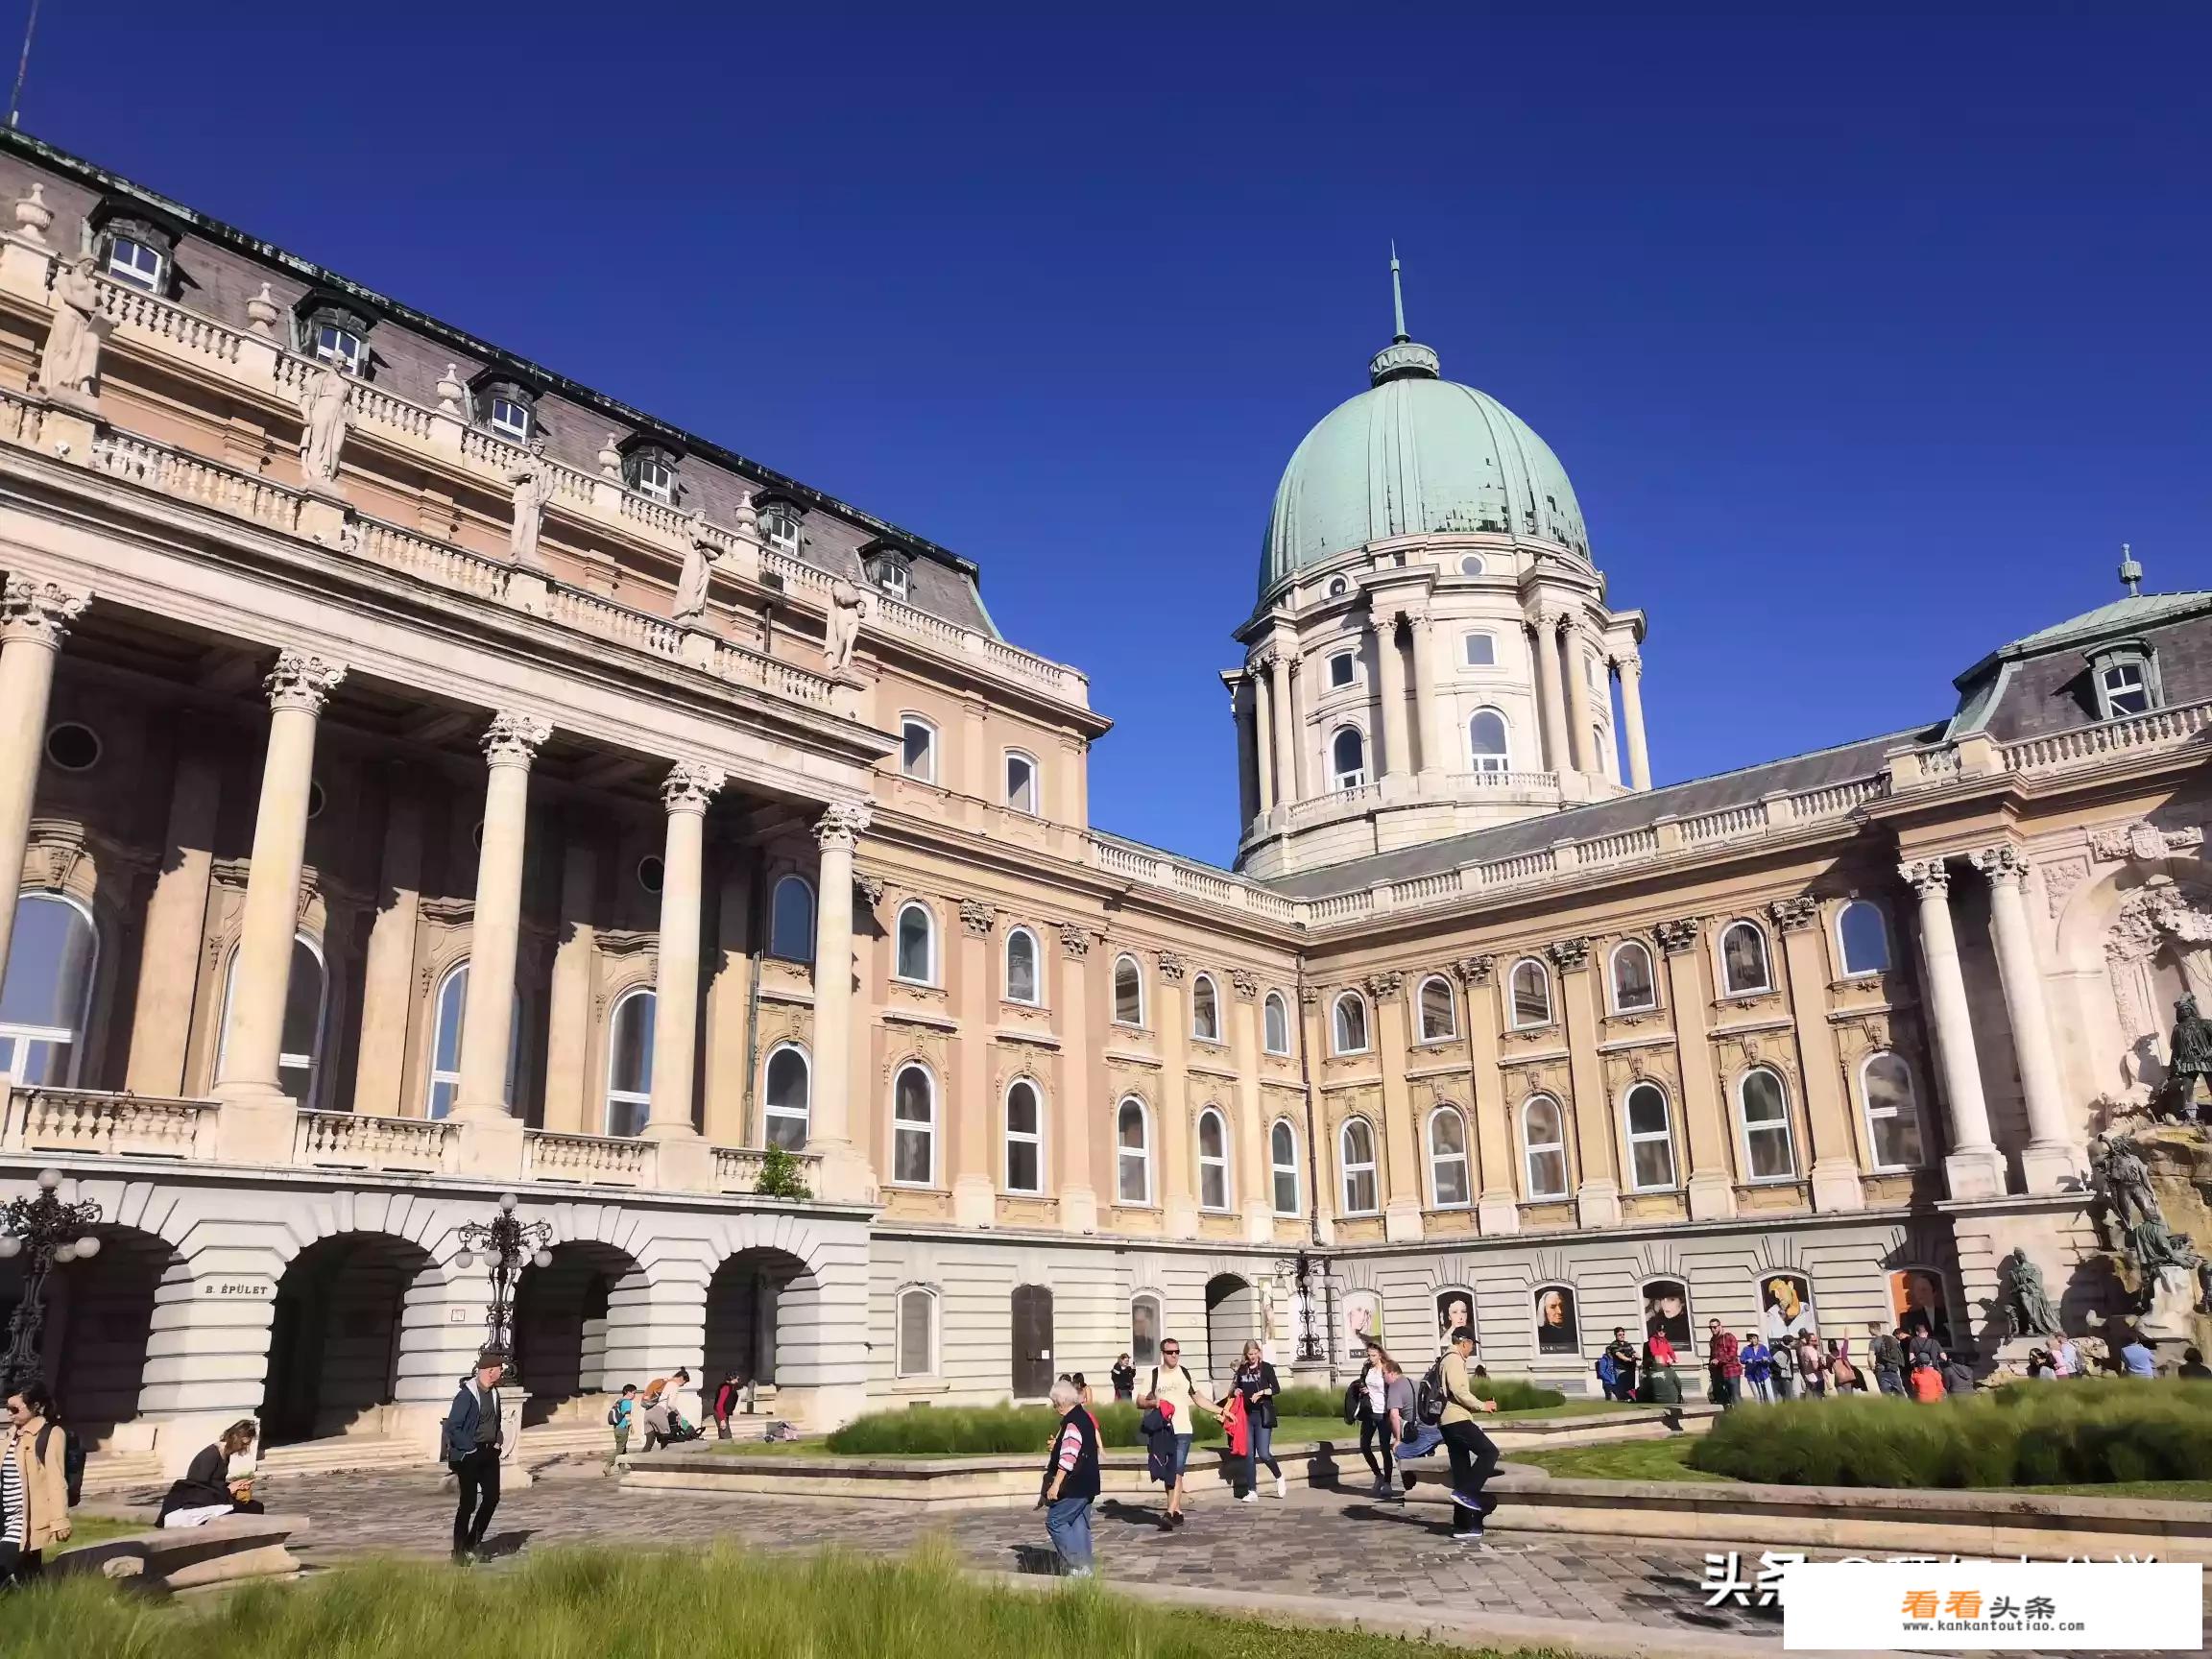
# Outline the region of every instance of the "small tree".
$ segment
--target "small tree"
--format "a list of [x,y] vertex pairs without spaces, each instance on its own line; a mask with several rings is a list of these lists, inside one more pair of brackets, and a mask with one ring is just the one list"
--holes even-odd
[[769,1146],[763,1154],[756,1188],[757,1195],[801,1200],[810,1199],[812,1195],[804,1176],[801,1164],[788,1150],[780,1146]]

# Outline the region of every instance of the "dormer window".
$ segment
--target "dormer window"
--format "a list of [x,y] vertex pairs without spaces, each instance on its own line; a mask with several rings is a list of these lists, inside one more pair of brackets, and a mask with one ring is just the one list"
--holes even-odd
[[152,293],[159,293],[163,285],[168,262],[156,249],[130,236],[116,234],[110,238],[107,256],[106,273],[114,279]]
[[653,500],[665,504],[674,504],[678,493],[676,454],[658,444],[642,443],[632,445],[624,454],[623,474],[625,481],[632,490]]
[[495,395],[491,398],[488,414],[488,423],[493,433],[519,444],[526,443],[531,435],[533,420],[528,404],[504,396]]
[[323,361],[337,365],[349,373],[358,375],[366,348],[364,340],[360,334],[332,323],[325,323],[318,325],[312,341],[312,355]]
[[797,508],[790,502],[776,497],[757,503],[757,525],[763,542],[772,549],[793,557],[798,555],[801,543],[800,516]]
[[536,407],[538,394],[535,388],[508,379],[486,375],[473,382],[470,397],[473,414],[491,433],[517,445],[526,445],[541,434]]
[[89,221],[95,236],[94,251],[100,270],[111,279],[144,292],[166,297],[173,291],[174,260],[179,228],[136,210],[136,204],[104,204],[93,208]]
[[361,311],[334,300],[310,294],[302,300],[298,315],[298,348],[303,355],[336,366],[354,376],[366,375],[370,363],[367,343],[373,320]]
[[910,590],[912,555],[902,548],[879,542],[861,548],[860,555],[863,567],[869,581],[888,597],[902,601],[908,598]]
[[2145,645],[2129,644],[2097,654],[2092,662],[2101,719],[2112,720],[2146,713],[2163,703],[2155,658]]

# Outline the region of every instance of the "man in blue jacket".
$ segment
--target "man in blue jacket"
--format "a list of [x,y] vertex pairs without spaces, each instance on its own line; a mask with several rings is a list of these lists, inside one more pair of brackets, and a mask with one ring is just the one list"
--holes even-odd
[[457,1479],[459,1497],[452,1536],[453,1557],[458,1563],[471,1559],[479,1551],[500,1496],[499,1463],[502,1434],[498,1383],[507,1367],[504,1356],[488,1350],[479,1356],[473,1374],[463,1381],[443,1426],[441,1455]]

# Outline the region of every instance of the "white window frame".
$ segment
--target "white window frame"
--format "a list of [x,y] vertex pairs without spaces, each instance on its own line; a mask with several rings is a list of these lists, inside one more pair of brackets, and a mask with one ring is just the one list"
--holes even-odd
[[[159,250],[138,239],[116,232],[109,232],[108,257],[103,266],[104,274],[111,279],[151,294],[159,295],[165,285],[169,260]],[[134,260],[122,257],[125,248],[135,250],[153,262],[150,274]]]
[[[1929,1140],[1920,1107],[1920,1097],[1912,1068],[1903,1055],[1887,1048],[1869,1053],[1859,1067],[1860,1097],[1866,1126],[1869,1166],[1873,1171],[1885,1173],[1906,1171],[1926,1166]],[[1876,1062],[1894,1061],[1903,1073],[1907,1104],[1902,1108],[1894,1106],[1876,1108],[1867,1079]],[[1910,1123],[1919,1157],[1910,1162],[1883,1162],[1880,1155],[1881,1139],[1877,1127],[1878,1123],[1902,1118]]]
[[[1363,996],[1358,991],[1346,989],[1332,999],[1330,1023],[1333,1055],[1358,1055],[1372,1051],[1374,1036],[1370,1010]],[[1360,1041],[1357,1046],[1346,1046],[1342,1011],[1348,1000],[1359,1010]]]
[[[1287,1012],[1287,1000],[1280,991],[1270,991],[1262,1001],[1262,1050],[1268,1055],[1281,1057],[1290,1055],[1294,1049],[1293,1023]],[[1284,1041],[1279,1046],[1269,1034],[1269,1017],[1271,1011],[1280,1018]]]
[[[467,998],[465,983],[459,989],[459,1005],[451,1011],[456,1023],[455,1065],[451,1070],[442,1069],[437,1062],[447,1021],[446,998],[469,970],[470,958],[465,956],[448,966],[439,980],[433,1002],[433,1016],[425,1074],[424,1116],[442,1121],[458,1102],[461,1083],[460,1040],[465,1030]],[[515,991],[509,1036],[509,1050],[503,1084],[503,1100],[511,1112],[516,1104],[522,1045],[522,1003],[519,986]],[[439,1109],[438,1091],[442,1084],[452,1091],[443,1110]]]
[[[2157,706],[2148,663],[2139,658],[2131,657],[2104,663],[2097,672],[2099,694],[2104,717],[2108,719],[2129,718],[2150,711]],[[2122,697],[2140,699],[2143,707],[2139,709],[2123,709],[2119,704]]]
[[[1424,977],[1417,986],[1414,1002],[1418,1030],[1418,1042],[1422,1044],[1452,1042],[1458,1037],[1456,1019],[1457,998],[1449,979],[1441,974],[1431,974]],[[1430,1029],[1426,998],[1431,985],[1438,985],[1444,988],[1445,1026],[1440,1030]]]
[[[517,444],[527,444],[534,428],[534,415],[529,405],[519,400],[494,393],[490,399],[486,418],[489,429],[494,434]],[[514,411],[514,418],[503,418],[502,410]]]
[[[1002,990],[1005,1001],[1022,1006],[1037,1007],[1044,1005],[1044,961],[1042,945],[1036,933],[1024,925],[1010,928],[1005,937],[1001,959]],[[1026,940],[1030,950],[1032,994],[1025,998],[1015,994],[1013,978],[1013,955],[1017,940]]]
[[[1738,1078],[1735,1090],[1737,1125],[1744,1182],[1754,1185],[1781,1185],[1801,1179],[1795,1153],[1793,1113],[1786,1079],[1772,1068],[1762,1065],[1749,1068]],[[1749,1080],[1761,1073],[1772,1079],[1782,1108],[1779,1120],[1764,1120],[1755,1129],[1748,1118],[1746,1093]],[[1753,1133],[1771,1134],[1777,1129],[1782,1133],[1789,1167],[1785,1173],[1762,1175],[1756,1172],[1756,1163],[1751,1150]]]
[[[1149,1107],[1139,1095],[1125,1094],[1117,1100],[1114,1132],[1116,1172],[1114,1192],[1116,1204],[1125,1207],[1151,1208],[1154,1202],[1151,1122]],[[1132,1106],[1137,1110],[1142,1143],[1138,1147],[1127,1146],[1120,1138],[1123,1116]],[[1123,1175],[1132,1159],[1141,1169],[1142,1176],[1142,1195],[1134,1199],[1127,1195]]]
[[648,455],[636,457],[632,467],[631,488],[637,493],[661,504],[672,504],[675,497],[675,476],[673,468],[663,461]]
[[[909,900],[901,905],[895,918],[892,934],[893,978],[902,983],[935,987],[939,982],[939,945],[934,911],[921,900]],[[926,974],[918,978],[904,970],[904,922],[909,914],[919,914],[924,920],[924,940],[926,958]]]
[[[1340,792],[1364,786],[1368,774],[1366,734],[1355,724],[1338,726],[1330,735],[1328,753],[1333,787]],[[1347,770],[1340,767],[1337,746],[1347,734],[1356,739],[1359,745],[1360,762],[1358,767]]]
[[[1042,779],[1040,763],[1032,754],[1017,749],[1009,749],[1003,752],[1003,764],[1006,777],[1005,804],[1009,810],[1034,817],[1042,815]],[[1014,768],[1018,765],[1028,768],[1025,781],[1019,789],[1014,782]]]
[[[303,1109],[316,1109],[326,1083],[320,1061],[328,1027],[330,986],[328,965],[321,942],[303,931],[296,931],[293,942],[307,949],[322,970],[317,1023],[312,1051],[304,1056],[295,1051],[279,1051],[278,1070],[305,1069],[309,1074],[308,1096],[299,1102]],[[219,1079],[223,1073],[229,1031],[229,1017],[234,1005],[235,978],[240,950],[238,943],[233,943],[226,967],[216,1071]]]
[[[917,713],[902,712],[900,764],[901,775],[911,780],[934,785],[938,779],[938,746],[939,731],[935,723]],[[923,733],[924,741],[919,762],[907,755],[909,734],[916,732]]]
[[[890,1094],[891,1140],[888,1185],[929,1190],[938,1184],[939,1121],[941,1115],[937,1081],[932,1070],[919,1060],[907,1060],[895,1068]],[[898,1176],[900,1137],[921,1136],[927,1149],[927,1167],[924,1179],[902,1178]],[[900,1117],[900,1083],[909,1071],[919,1075],[924,1079],[928,1115],[925,1120]]]
[[[1656,1011],[1659,1006],[1657,958],[1647,946],[1638,939],[1625,939],[1619,942],[1608,955],[1607,985],[1611,1009],[1616,1015]],[[1649,987],[1648,1000],[1632,1004],[1623,998],[1619,971],[1619,965],[1624,953],[1632,950],[1643,954],[1647,969],[1647,981]]]
[[[1211,974],[1202,972],[1193,976],[1190,998],[1191,1016],[1190,1035],[1193,1041],[1212,1044],[1223,1043],[1220,995],[1218,987]],[[1202,986],[1207,994],[1205,1000],[1211,1011],[1211,1030],[1204,1027],[1200,1019],[1201,1006],[1200,990]]]
[[[1464,668],[1486,669],[1499,667],[1496,633],[1486,628],[1468,631],[1462,637],[1460,665]],[[1479,658],[1477,654],[1477,641],[1481,642],[1484,654]]]
[[[1270,1197],[1274,1215],[1295,1217],[1303,1214],[1302,1179],[1299,1161],[1299,1146],[1295,1125],[1286,1118],[1278,1118],[1270,1126],[1268,1134]],[[1290,1159],[1286,1164],[1279,1156],[1278,1139],[1279,1135],[1288,1135]],[[1291,1201],[1288,1209],[1283,1208],[1281,1182],[1286,1175],[1289,1177]]]
[[[1833,924],[1839,977],[1846,978],[1873,977],[1888,972],[1893,959],[1887,912],[1881,904],[1872,900],[1854,898],[1839,907]],[[1872,967],[1853,967],[1844,925],[1852,913],[1862,909],[1871,912],[1874,917],[1883,960]]]
[[[1676,1190],[1680,1185],[1678,1165],[1674,1144],[1671,1100],[1667,1091],[1654,1081],[1647,1078],[1632,1082],[1622,1097],[1620,1110],[1623,1132],[1627,1148],[1626,1166],[1632,1191],[1664,1191]],[[1665,1147],[1668,1178],[1660,1183],[1645,1183],[1638,1177],[1636,1147],[1645,1144],[1661,1144]],[[1650,1090],[1660,1099],[1661,1124],[1657,1130],[1637,1130],[1630,1108],[1632,1100],[1644,1090]]]
[[[1376,1157],[1376,1139],[1373,1124],[1361,1115],[1349,1118],[1339,1126],[1338,1141],[1341,1213],[1347,1216],[1373,1215],[1381,1212],[1381,1185]],[[1366,1151],[1363,1159],[1353,1157],[1352,1139],[1355,1128],[1365,1132]],[[1362,1207],[1358,1203],[1357,1184],[1363,1174],[1371,1190],[1372,1202]]]
[[326,319],[312,325],[315,332],[310,354],[317,360],[338,366],[349,374],[358,375],[368,349],[362,335]]
[[[1512,768],[1511,746],[1511,723],[1503,710],[1486,705],[1475,710],[1467,720],[1466,733],[1470,771],[1479,775],[1509,773]],[[1477,748],[1476,725],[1486,716],[1499,722],[1502,748],[1493,752]]]
[[[1231,1176],[1231,1142],[1227,1118],[1217,1106],[1208,1105],[1199,1112],[1195,1126],[1195,1139],[1198,1198],[1201,1211],[1210,1214],[1230,1214],[1234,1204],[1234,1186]],[[1205,1126],[1210,1119],[1218,1126],[1220,1152],[1210,1156],[1205,1149]],[[1207,1176],[1211,1171],[1219,1174],[1220,1203],[1207,1203]]]
[[[1530,1030],[1548,1028],[1556,1022],[1557,1008],[1549,970],[1538,957],[1525,955],[1514,962],[1503,981],[1507,1028],[1518,1030]],[[1544,991],[1545,1016],[1541,1021],[1524,1021],[1520,1016],[1519,1001],[1515,986],[1523,967],[1533,967]]]
[[[1441,1210],[1464,1209],[1473,1206],[1474,1194],[1469,1150],[1469,1130],[1466,1116],[1455,1106],[1446,1102],[1431,1111],[1425,1126],[1425,1145],[1428,1155],[1431,1207]],[[1439,1124],[1448,1118],[1457,1125],[1460,1148],[1455,1153],[1439,1150],[1436,1137]],[[1463,1197],[1447,1200],[1443,1194],[1441,1174],[1446,1166],[1457,1165]]]
[[[1123,1029],[1142,1030],[1147,1028],[1148,1001],[1148,989],[1142,965],[1133,954],[1122,952],[1116,956],[1110,980],[1111,1023]],[[1137,1020],[1133,1022],[1121,1017],[1119,991],[1120,973],[1126,963],[1133,973],[1137,991]]]
[[620,1047],[614,1040],[624,1010],[639,999],[653,999],[654,1006],[645,1016],[649,1022],[657,1016],[657,993],[653,984],[639,984],[627,989],[611,1004],[607,1023],[607,1046],[601,1118],[603,1134],[617,1138],[635,1138],[635,1134],[626,1135],[614,1127],[614,1110],[617,1103],[639,1109],[638,1133],[649,1118],[652,1072],[657,1063],[657,1053],[648,1067],[643,1091],[619,1091],[614,1088],[613,1070]]
[[33,1043],[62,1043],[68,1047],[65,1073],[55,1086],[74,1087],[81,1069],[91,1006],[97,989],[101,946],[100,929],[90,908],[75,898],[58,890],[22,890],[15,897],[18,917],[23,903],[34,902],[58,903],[74,912],[90,931],[92,943],[73,1028],[11,1023],[0,1027],[0,1068],[15,1078],[23,1075],[25,1051]]
[[[769,954],[777,960],[809,963],[813,960],[815,936],[818,917],[814,885],[798,872],[788,872],[779,878],[771,890],[769,908]],[[794,887],[805,896],[806,918],[803,932],[805,948],[803,953],[795,955],[776,950],[777,917],[781,897],[787,887]]]
[[757,523],[764,543],[773,550],[790,556],[796,556],[800,550],[801,540],[798,516],[786,503],[771,502],[757,516]]
[[[894,1370],[896,1380],[935,1377],[940,1371],[940,1307],[938,1294],[934,1287],[909,1285],[901,1287],[895,1301]],[[927,1368],[917,1371],[906,1367],[906,1318],[909,1306],[925,1306],[927,1330]]]
[[[1723,997],[1743,997],[1771,994],[1774,990],[1771,944],[1759,925],[1746,919],[1739,918],[1727,923],[1716,939],[1717,965]],[[1747,929],[1759,942],[1761,963],[1764,973],[1764,982],[1756,985],[1738,986],[1729,973],[1726,940],[1740,929]]]
[[[1010,1080],[1002,1096],[1002,1189],[1010,1193],[1032,1196],[1044,1194],[1047,1181],[1045,1140],[1045,1104],[1043,1089],[1033,1077],[1023,1073]],[[1035,1147],[1036,1182],[1034,1186],[1018,1186],[1014,1181],[1013,1155],[1016,1144]],[[1019,1131],[1013,1126],[1011,1109],[1016,1090],[1024,1088],[1029,1091],[1035,1114],[1035,1128],[1027,1132]]]
[[1355,686],[1360,682],[1358,656],[1356,651],[1347,649],[1330,653],[1327,660],[1327,689],[1341,689]]
[[[797,1120],[800,1125],[799,1149],[803,1149],[810,1136],[812,1073],[810,1052],[797,1041],[786,1040],[775,1044],[763,1058],[761,1075],[762,1113],[761,1141],[763,1147],[780,1144],[769,1133],[771,1120]],[[778,1057],[787,1053],[796,1057],[801,1067],[805,1085],[805,1104],[796,1111],[776,1101],[767,1084]]]
[[895,559],[884,559],[878,566],[876,581],[879,589],[888,596],[902,602],[908,598],[910,591],[910,572],[904,565]]
[[[1524,1189],[1527,1201],[1554,1201],[1566,1199],[1573,1190],[1573,1172],[1567,1147],[1567,1127],[1564,1105],[1555,1097],[1547,1094],[1537,1094],[1523,1101],[1518,1116],[1523,1160]],[[1540,1142],[1530,1140],[1529,1118],[1538,1106],[1549,1106],[1555,1116],[1558,1126],[1558,1139]],[[1557,1190],[1540,1190],[1536,1176],[1537,1157],[1557,1154],[1560,1180]]]

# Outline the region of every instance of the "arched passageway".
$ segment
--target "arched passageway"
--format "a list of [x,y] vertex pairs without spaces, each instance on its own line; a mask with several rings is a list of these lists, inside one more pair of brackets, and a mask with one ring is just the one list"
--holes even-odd
[[650,1379],[611,1375],[609,1359],[611,1315],[619,1291],[642,1289],[643,1275],[636,1260],[616,1247],[593,1241],[571,1241],[553,1246],[548,1266],[525,1266],[517,1288],[514,1328],[517,1368],[527,1393],[523,1421],[529,1427],[561,1416],[589,1416],[598,1396],[618,1392],[625,1381],[643,1384]]
[[398,1382],[405,1299],[417,1277],[433,1265],[427,1253],[410,1240],[376,1231],[326,1237],[301,1251],[286,1268],[278,1284],[273,1311],[267,1378],[260,1413],[264,1445],[279,1445],[352,1432],[384,1432],[383,1408],[395,1403]]
[[[97,1447],[137,1414],[156,1290],[176,1253],[165,1239],[134,1228],[104,1225],[90,1229],[102,1245],[95,1257],[56,1265],[46,1283],[40,1350],[43,1373],[67,1422],[90,1447]],[[21,1295],[25,1277],[22,1257],[0,1262],[0,1334],[9,1328]]]
[[703,1396],[709,1403],[723,1377],[733,1374],[766,1387],[778,1384],[779,1334],[790,1301],[806,1293],[811,1284],[806,1263],[795,1255],[775,1248],[758,1247],[742,1250],[725,1259],[709,1283],[705,1318]]
[[1223,1389],[1238,1363],[1245,1341],[1262,1337],[1259,1298],[1251,1283],[1236,1274],[1215,1274],[1206,1285],[1207,1333],[1206,1375],[1217,1393]]

